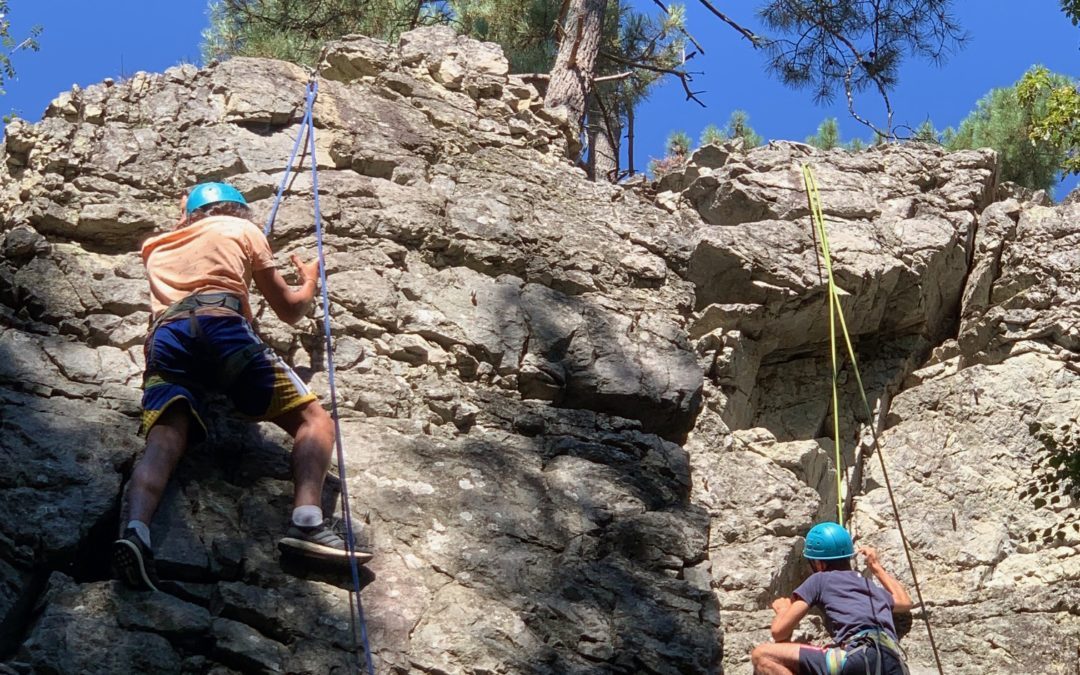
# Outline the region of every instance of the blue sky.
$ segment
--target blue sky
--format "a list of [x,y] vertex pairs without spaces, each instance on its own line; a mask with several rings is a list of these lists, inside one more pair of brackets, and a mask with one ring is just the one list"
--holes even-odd
[[[51,99],[74,84],[88,85],[109,77],[118,78],[140,70],[159,71],[182,62],[199,63],[199,37],[206,23],[206,0],[99,0],[93,3],[74,0],[11,0],[9,13],[15,36],[23,36],[33,24],[44,24],[40,53],[22,52],[14,56],[19,78],[7,84],[7,95],[0,98],[0,110],[32,120],[38,120]],[[917,126],[929,117],[940,128],[957,124],[990,88],[1013,84],[1033,62],[1060,72],[1080,77],[1080,28],[1073,27],[1061,13],[1057,0],[956,0],[955,13],[970,35],[970,42],[941,67],[912,59],[902,69],[900,85],[892,95],[897,122]],[[764,57],[694,0],[686,0],[688,28],[708,51],[692,60],[693,69],[704,71],[694,83],[707,107],[684,101],[681,85],[675,80],[658,87],[637,113],[637,166],[644,167],[650,157],[661,157],[665,138],[672,130],[686,130],[695,140],[707,123],[723,124],[732,110],[740,108],[749,112],[751,125],[766,138],[805,139],[825,117],[837,116],[844,138],[870,135],[848,115],[842,96],[831,106],[815,105],[807,92],[788,90],[763,71]],[[740,22],[756,29],[755,2],[713,2]],[[644,11],[657,11],[653,0],[631,0]],[[1073,177],[1056,191],[1059,198],[1079,182]],[[876,116],[876,102],[867,99],[865,110]]]
[[[991,88],[1013,85],[1032,64],[1040,63],[1055,71],[1080,78],[1080,28],[1073,27],[1062,13],[1058,0],[956,0],[954,14],[969,34],[968,44],[941,65],[909,59],[901,70],[899,87],[890,95],[897,123],[917,127],[929,117],[939,129],[957,125]],[[868,130],[849,116],[842,93],[831,105],[816,105],[808,92],[788,89],[764,71],[765,56],[754,51],[747,41],[704,9],[696,0],[687,0],[687,27],[707,51],[691,60],[693,70],[705,71],[694,80],[693,88],[707,90],[700,97],[707,107],[687,102],[680,83],[674,79],[661,85],[637,113],[640,123],[638,133],[643,155],[662,156],[664,137],[673,130],[684,130],[695,140],[709,122],[722,126],[734,108],[748,111],[751,126],[767,139],[802,140],[813,133],[825,117],[837,117],[843,139],[872,137]],[[753,9],[759,2],[713,2],[737,21],[760,31]],[[880,105],[871,97],[863,100],[865,115],[883,125]],[[1074,176],[1054,190],[1060,199],[1079,183]],[[642,8],[654,6],[652,0],[634,0]]]

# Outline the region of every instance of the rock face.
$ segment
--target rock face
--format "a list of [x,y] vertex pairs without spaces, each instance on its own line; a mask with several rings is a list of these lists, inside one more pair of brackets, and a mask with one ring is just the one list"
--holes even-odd
[[[681,445],[700,410],[704,377],[684,326],[694,287],[671,268],[684,265],[689,232],[633,193],[589,183],[563,160],[570,137],[559,118],[548,118],[534,89],[509,75],[500,50],[439,29],[409,34],[395,47],[360,38],[340,43],[328,53],[315,114],[349,493],[379,555],[371,565],[362,597],[378,672],[565,672],[716,671],[722,655],[717,603],[707,583],[683,576],[707,558],[708,517],[690,501],[690,465]],[[327,672],[350,665],[348,576],[297,577],[275,550],[291,506],[287,439],[273,427],[247,427],[222,414],[214,419],[210,442],[189,452],[151,529],[167,597],[147,599],[108,582],[107,549],[116,527],[121,489],[141,442],[134,436],[148,301],[136,245],[157,226],[168,227],[179,195],[196,179],[229,179],[265,216],[298,129],[307,74],[288,63],[237,58],[204,71],[185,67],[65,94],[39,124],[11,124],[4,154],[0,360],[6,465],[0,498],[14,517],[0,529],[2,654],[16,670],[70,672],[160,672]],[[327,389],[317,320],[289,329],[260,307],[257,329],[323,392]],[[281,254],[313,255],[310,178],[300,175],[278,216],[271,243]]]
[[[1077,413],[1072,399],[1077,205],[1051,208],[998,197],[995,159],[989,151],[951,154],[913,144],[848,154],[781,142],[754,151],[712,146],[660,184],[656,203],[632,189],[590,183],[563,158],[577,142],[560,116],[545,111],[534,87],[511,75],[497,47],[424,28],[391,45],[356,36],[332,45],[323,65],[315,117],[341,420],[352,509],[378,553],[364,574],[363,605],[377,672],[666,673],[747,672],[751,645],[768,639],[769,601],[802,581],[801,534],[836,510],[824,283],[819,273],[799,168],[805,161],[817,172],[845,307],[877,419],[857,413],[853,376],[841,374],[842,457],[853,470],[854,524],[902,580],[910,582],[876,464],[867,461],[867,423],[877,425],[947,672],[1069,672],[1078,631],[1078,560],[1073,501],[1032,496],[1025,472]],[[9,124],[0,167],[0,386],[0,503],[17,516],[0,522],[0,658],[13,672],[329,672],[352,667],[347,577],[295,568],[275,550],[292,501],[287,438],[272,425],[247,426],[216,405],[209,442],[188,451],[152,527],[165,594],[134,593],[109,580],[107,550],[119,519],[120,495],[141,443],[135,435],[148,300],[137,244],[174,219],[177,199],[195,180],[228,179],[265,216],[299,127],[307,73],[287,63],[237,58],[201,71],[187,66],[63,94],[38,124]],[[257,305],[257,329],[321,393],[327,389],[319,315],[291,329]],[[280,260],[313,254],[311,179],[302,174],[293,181],[270,238]],[[915,673],[934,663],[918,621],[904,640]],[[325,507],[336,509],[339,481],[329,480]]]

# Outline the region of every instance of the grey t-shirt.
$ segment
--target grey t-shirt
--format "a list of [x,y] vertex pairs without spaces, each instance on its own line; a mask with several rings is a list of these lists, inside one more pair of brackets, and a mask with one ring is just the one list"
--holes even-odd
[[893,598],[885,589],[853,570],[832,570],[813,573],[793,594],[810,605],[822,608],[826,619],[826,628],[836,643],[842,643],[859,631],[880,627],[895,640],[897,636],[892,616]]

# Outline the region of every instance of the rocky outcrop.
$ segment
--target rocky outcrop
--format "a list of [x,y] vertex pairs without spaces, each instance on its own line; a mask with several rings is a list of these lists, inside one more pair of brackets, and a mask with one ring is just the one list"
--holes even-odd
[[[846,313],[876,416],[864,418],[849,368],[841,376],[842,457],[849,466],[854,525],[904,581],[910,581],[867,435],[868,423],[877,427],[948,672],[1066,672],[1077,633],[1076,542],[1068,484],[1035,493],[1025,474],[1071,421],[1075,208],[1039,206],[997,189],[995,156],[912,145],[826,153],[792,142],[755,149],[710,145],[659,184],[655,201],[634,189],[591,183],[563,158],[577,142],[558,112],[545,111],[535,87],[512,75],[497,47],[426,28],[393,45],[355,36],[330,46],[321,73],[316,140],[348,490],[377,556],[365,570],[361,597],[378,672],[748,672],[749,648],[768,637],[769,601],[802,581],[801,536],[816,520],[836,513],[825,296],[801,180],[803,162],[817,172]],[[299,128],[307,73],[287,63],[238,58],[200,70],[188,66],[64,93],[38,123],[7,126],[0,183],[0,441],[0,503],[19,516],[0,522],[0,659],[14,672],[329,672],[352,664],[347,577],[294,567],[275,551],[292,498],[286,437],[272,425],[244,426],[216,404],[209,442],[188,451],[152,529],[166,594],[134,594],[109,579],[107,545],[114,534],[123,484],[140,447],[135,431],[148,303],[137,243],[174,219],[177,198],[196,180],[228,179],[265,215]],[[257,305],[257,329],[319,392],[327,392],[319,317],[290,329]],[[270,239],[280,258],[313,255],[310,178],[295,177]],[[905,639],[914,673],[933,667],[924,630],[917,622]],[[326,508],[336,508],[339,482],[329,481]]]
[[[1066,673],[1073,663],[1080,627],[1077,587],[1080,582],[1080,537],[1076,523],[1077,484],[1058,472],[1077,451],[1069,436],[1078,414],[1075,324],[1078,310],[1075,296],[1080,209],[1074,204],[1054,208],[1008,201],[993,205],[982,214],[975,267],[967,287],[959,338],[945,343],[926,366],[913,373],[889,409],[883,449],[901,508],[918,505],[918,519],[926,524],[911,538],[926,597],[936,598],[931,615],[947,672],[996,672],[1005,668],[1004,650],[1013,670]],[[865,498],[860,500],[859,527],[880,542],[896,545],[896,534],[883,525],[888,504],[879,469],[871,463]],[[914,659],[928,659],[926,642],[908,640]],[[1056,636],[1050,645],[1042,641],[1047,634]]]
[[[888,563],[910,587],[912,582],[867,424],[876,426],[930,612],[918,612],[905,640],[913,672],[937,672],[922,620],[928,613],[946,672],[1067,672],[1070,648],[1038,649],[1037,641],[1054,634],[1055,644],[1075,644],[1080,631],[1077,609],[1075,486],[1057,472],[1072,449],[1068,435],[1077,413],[1069,395],[1074,357],[1071,240],[1077,235],[1075,206],[1050,207],[1036,194],[1023,203],[994,190],[994,158],[984,153],[945,154],[915,145],[853,155],[791,146],[818,174],[844,308],[876,411],[873,421],[863,418],[848,366],[841,379],[845,465],[852,465],[847,490],[854,495],[852,525],[863,541],[885,550]],[[706,406],[688,443],[695,478],[695,496],[711,515],[710,560],[724,618],[726,663],[739,663],[771,618],[767,600],[801,582],[798,537],[813,521],[836,513],[837,491],[831,468],[832,444],[826,439],[829,379],[823,285],[817,273],[806,209],[797,199],[798,172],[759,161],[777,153],[777,147],[747,153],[723,147],[705,156],[712,166],[691,165],[665,181],[681,190],[657,196],[671,211],[693,206],[715,225],[700,230],[688,274],[695,283],[698,311],[688,327],[707,363]],[[694,258],[707,255],[709,263],[695,267]]]
[[[532,87],[511,76],[499,50],[437,29],[408,34],[394,47],[358,37],[338,44],[328,53],[315,114],[349,493],[379,555],[368,568],[363,600],[378,672],[717,670],[721,657],[719,618],[709,585],[683,576],[707,558],[707,517],[690,499],[690,467],[682,440],[700,411],[703,376],[684,327],[694,288],[678,274],[690,232],[629,191],[591,184],[563,160],[570,137],[558,117],[549,117]],[[63,94],[36,125],[17,122],[8,127],[2,197],[4,259],[0,269],[4,452],[10,459],[0,492],[14,518],[0,528],[4,655],[16,671],[142,672],[326,672],[350,663],[348,580],[320,573],[300,581],[275,550],[291,503],[287,439],[270,426],[249,429],[223,414],[213,419],[211,442],[189,451],[152,528],[167,597],[144,598],[110,583],[105,550],[117,524],[120,489],[141,442],[134,436],[148,307],[136,244],[155,227],[167,227],[179,197],[193,180],[228,178],[265,216],[299,126],[306,73],[287,63],[235,58],[202,71],[187,66]],[[327,388],[317,321],[290,330],[258,307],[258,330],[322,392]],[[310,180],[301,174],[279,214],[271,243],[280,254],[313,254]]]

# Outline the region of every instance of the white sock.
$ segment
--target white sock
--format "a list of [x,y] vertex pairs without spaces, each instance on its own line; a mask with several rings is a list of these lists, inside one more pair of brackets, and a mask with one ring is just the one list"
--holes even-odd
[[147,547],[151,546],[149,527],[144,522],[136,520],[130,520],[127,527],[134,530],[139,537]]
[[314,505],[302,505],[304,506],[295,507],[292,513],[292,523],[300,527],[311,527],[319,525],[323,522],[323,513],[321,507]]

